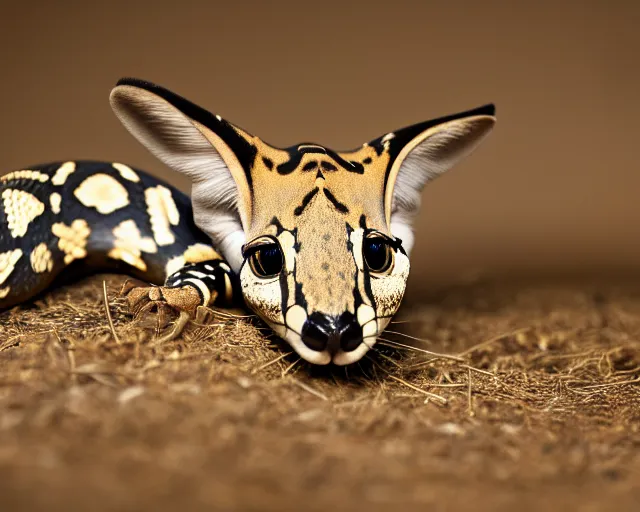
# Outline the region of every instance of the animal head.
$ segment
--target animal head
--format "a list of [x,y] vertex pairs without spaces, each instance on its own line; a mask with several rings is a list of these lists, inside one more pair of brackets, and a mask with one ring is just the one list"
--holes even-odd
[[495,124],[493,105],[403,128],[377,138],[352,151],[336,152],[317,144],[305,143],[285,148],[275,148],[242,129],[159,86],[133,79],[122,79],[111,93],[111,104],[122,123],[143,144],[170,167],[188,176],[192,182],[192,198],[195,223],[210,237],[240,277],[245,302],[304,359],[312,363],[346,365],[359,360],[371,348],[401,304],[409,271],[409,255],[413,242],[412,223],[420,205],[421,192],[425,184],[455,164],[475,148]]

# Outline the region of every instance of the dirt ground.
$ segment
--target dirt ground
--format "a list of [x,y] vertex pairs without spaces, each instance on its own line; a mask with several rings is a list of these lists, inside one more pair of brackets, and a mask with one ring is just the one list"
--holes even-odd
[[[256,319],[216,314],[206,326],[191,325],[179,341],[155,346],[153,321],[135,325],[115,296],[124,279],[116,276],[99,276],[48,294],[33,305],[0,315],[0,510],[408,510],[639,510],[640,491],[640,281],[575,285],[475,284],[431,296],[425,304],[408,304],[369,359],[351,369],[310,368],[288,352]],[[107,282],[116,340],[105,315],[102,280]]]

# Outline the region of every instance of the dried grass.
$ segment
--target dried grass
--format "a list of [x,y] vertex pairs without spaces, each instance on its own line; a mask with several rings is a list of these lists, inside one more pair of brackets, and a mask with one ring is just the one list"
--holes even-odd
[[271,336],[254,317],[213,311],[206,320],[191,323],[178,340],[158,345],[152,317],[144,324],[134,324],[115,295],[123,279],[100,276],[49,294],[32,306],[0,315],[0,491],[5,510],[52,508],[105,510],[186,509],[262,510],[419,508],[493,510],[542,506],[552,509],[632,510],[640,496],[637,485],[640,475],[640,287],[606,285],[573,287],[477,286],[443,295],[427,304],[409,306],[369,357],[351,369],[310,367]]

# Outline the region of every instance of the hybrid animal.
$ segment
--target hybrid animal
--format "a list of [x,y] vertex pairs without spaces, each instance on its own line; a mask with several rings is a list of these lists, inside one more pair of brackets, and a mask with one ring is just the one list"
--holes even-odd
[[192,179],[191,197],[140,171],[120,163],[67,161],[15,171],[0,177],[0,311],[25,301],[46,289],[61,274],[114,269],[145,281],[152,286],[127,286],[122,292],[135,314],[169,308],[187,319],[205,307],[247,305],[303,358],[312,363],[346,365],[358,361],[372,347],[400,306],[409,272],[409,256],[414,240],[412,223],[420,205],[422,188],[473,150],[495,125],[494,106],[490,105],[410,126],[384,135],[351,151],[337,152],[318,144],[305,143],[285,148],[276,148],[216,115],[159,86],[136,79],[121,79],[109,97],[114,112],[127,129],[161,161]]

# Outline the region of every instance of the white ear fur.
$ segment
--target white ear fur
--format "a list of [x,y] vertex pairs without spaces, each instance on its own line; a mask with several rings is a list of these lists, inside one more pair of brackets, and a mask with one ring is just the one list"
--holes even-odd
[[389,175],[385,198],[385,210],[392,234],[402,240],[405,250],[408,254],[413,246],[414,238],[412,225],[421,203],[421,193],[426,183],[443,173],[471,153],[491,130],[495,123],[495,117],[488,115],[475,115],[449,121],[430,127],[408,141],[401,150],[392,165]]
[[153,92],[131,85],[117,85],[110,95],[112,108],[125,127],[158,158],[171,168],[190,177],[192,181],[192,200],[195,224],[207,233],[234,270],[238,271],[242,263],[241,247],[246,242],[243,227],[249,224],[247,216],[250,211],[250,200],[249,187],[237,157],[225,142],[208,128],[186,115],[168,101]]

